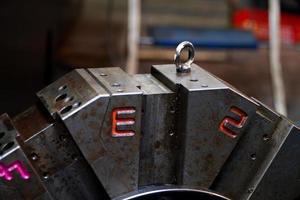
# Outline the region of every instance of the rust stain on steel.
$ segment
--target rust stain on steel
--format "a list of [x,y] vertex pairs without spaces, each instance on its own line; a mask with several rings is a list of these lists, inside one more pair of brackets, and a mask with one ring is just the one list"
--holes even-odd
[[53,121],[53,119],[48,114],[44,113],[42,109],[38,107],[40,105],[36,105],[31,107],[22,113],[16,116],[13,120],[14,125],[20,134],[20,137],[25,141],[30,138],[37,133],[46,128],[52,125]]

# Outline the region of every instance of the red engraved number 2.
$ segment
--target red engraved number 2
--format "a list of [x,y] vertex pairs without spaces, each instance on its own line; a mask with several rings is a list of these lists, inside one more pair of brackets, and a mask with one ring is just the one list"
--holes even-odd
[[[125,128],[129,126],[133,126],[135,123],[135,119],[132,117],[131,116],[136,112],[136,109],[132,107],[119,107],[121,108],[117,108],[113,109],[112,114],[112,136],[115,137],[124,137],[133,136],[135,135],[135,131],[130,129],[131,130],[124,130]],[[126,119],[126,114],[127,116],[129,115],[130,117],[127,117]],[[123,130],[122,128],[123,126]]]
[[243,111],[240,109],[236,107],[231,107],[230,109],[230,113],[231,112],[238,116],[239,119],[238,120],[231,118],[233,117],[228,117],[228,116],[223,119],[219,126],[219,130],[225,134],[226,135],[232,138],[236,138],[237,137],[237,133],[236,133],[227,126],[228,124],[231,125],[231,126],[239,129],[243,127],[247,119],[247,114]]

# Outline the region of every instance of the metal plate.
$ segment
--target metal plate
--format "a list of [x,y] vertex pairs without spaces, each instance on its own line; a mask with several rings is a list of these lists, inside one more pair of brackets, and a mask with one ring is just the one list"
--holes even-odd
[[279,115],[271,111],[263,105],[259,106],[259,107],[245,132],[243,136],[239,141],[237,145],[214,182],[211,189],[227,195],[235,199],[245,199],[249,197],[258,183],[258,178],[262,175],[260,171],[264,169],[266,161],[271,162],[272,158],[280,146],[280,141],[274,141],[275,134],[285,135],[289,133],[277,125],[281,119]]
[[282,200],[283,199],[299,199],[300,197],[300,146],[300,128],[294,126],[288,122],[288,130],[282,130],[285,132],[289,133],[288,138],[281,138],[275,135],[274,136],[276,140],[280,141],[284,141],[278,153],[273,158],[272,162],[268,168],[264,171],[264,175],[260,178],[260,182],[256,188],[254,192],[250,198],[251,200],[266,199]]
[[209,73],[195,64],[192,64],[190,73],[184,73],[180,74],[176,73],[176,66],[172,64],[170,65],[154,65],[151,69],[151,74],[153,75],[159,80],[165,84],[174,91],[177,89],[176,85],[179,84],[190,91],[208,90],[221,89],[225,89],[229,88],[225,84]]
[[177,139],[174,126],[176,97],[175,93],[170,90],[160,82],[152,76],[148,74],[134,75],[134,78],[139,83],[139,87],[143,92],[142,136],[141,144],[140,155],[139,185],[141,186],[157,184],[168,184],[176,182],[176,164],[178,152]]
[[77,69],[72,71],[45,88],[36,94],[52,116],[56,114],[60,116],[60,118],[64,119],[76,112],[95,100],[105,93],[102,87],[97,84],[95,80],[83,69]]
[[[118,68],[107,68],[103,69],[88,69],[89,73],[94,77],[98,84],[103,86],[110,98],[106,98],[106,95],[99,94],[102,97],[94,101],[88,106],[78,112],[67,119],[64,119],[64,122],[84,156],[88,161],[107,192],[111,198],[133,191],[138,187],[139,148],[140,138],[142,92],[136,87],[136,83],[124,72]],[[123,119],[129,118],[134,118],[134,123],[128,126],[122,126],[119,131],[124,131],[129,128],[135,132],[132,136],[116,136],[112,135],[112,116],[116,108],[134,108],[135,112],[128,115],[127,114],[120,116]],[[119,80],[122,82],[115,82]]]
[[[1,146],[1,153],[0,157],[1,165],[1,173],[3,176],[4,170],[11,175],[11,181],[2,176],[0,178],[0,199],[37,199],[41,197],[50,197],[47,193],[38,177],[32,167],[30,163],[20,147],[16,139],[17,132],[13,126],[9,117],[5,114],[0,116],[0,132],[1,136],[0,140]],[[14,162],[19,168],[12,171],[8,169]]]
[[[177,121],[177,132],[182,141],[181,145],[180,166],[178,172],[178,182],[179,184],[209,188],[224,164],[247,127],[256,110],[257,104],[243,95],[230,88],[204,70],[193,64],[190,73],[176,74],[175,65],[162,65],[160,66],[153,66],[152,73],[158,79],[178,93],[177,109],[176,113]],[[221,127],[234,133],[235,137],[230,137],[220,130]],[[237,113],[231,109],[235,109],[242,113]],[[244,122],[236,125],[232,122]],[[240,116],[237,114],[243,114],[244,116]]]
[[137,88],[138,83],[134,81],[131,76],[124,72],[121,68],[115,67],[110,67],[108,68],[100,68],[102,69],[96,68],[92,68],[88,69],[88,71],[95,79],[99,81],[99,85],[100,83],[111,95],[112,96],[117,96],[121,95],[122,96],[127,95],[131,95],[142,94],[142,91]]
[[14,121],[20,133],[21,138],[28,138],[24,141],[20,140],[19,141],[25,153],[30,159],[35,171],[37,172],[45,187],[53,197],[55,199],[98,199],[102,196],[100,192],[102,187],[100,183],[93,173],[87,162],[84,159],[67,130],[61,122],[57,122],[49,124],[46,119],[39,119],[38,122],[47,122],[43,125],[41,124],[37,125],[43,129],[38,130],[28,127],[24,129],[23,122],[27,122],[36,119],[36,117],[43,118],[43,115],[35,106],[19,116]]

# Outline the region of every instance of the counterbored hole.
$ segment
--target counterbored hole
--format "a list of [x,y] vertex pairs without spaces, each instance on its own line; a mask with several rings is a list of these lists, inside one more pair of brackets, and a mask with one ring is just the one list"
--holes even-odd
[[0,139],[4,137],[5,136],[5,132],[0,132]]
[[81,104],[81,102],[75,102],[73,105],[74,108],[76,108],[80,106]]
[[64,86],[61,86],[57,89],[60,91],[65,90],[67,87],[67,85],[62,85]]
[[63,94],[61,94],[56,97],[55,101],[58,102],[63,100],[67,98],[67,94],[65,93]]
[[4,152],[8,150],[12,147],[14,146],[14,142],[12,141],[10,142],[9,142],[3,145],[2,150],[1,148],[1,152]]
[[74,99],[74,97],[66,97],[64,101],[67,102],[73,101]]
[[121,86],[121,84],[117,82],[116,82],[112,84],[113,87],[117,87]]
[[44,179],[48,179],[49,177],[49,176],[48,172],[44,172],[42,175]]
[[254,153],[252,154],[250,155],[252,156],[250,156],[252,160],[256,160],[256,154]]
[[254,191],[254,189],[253,188],[249,188],[247,192],[249,193],[253,193]]
[[263,140],[266,141],[268,141],[270,139],[268,135],[266,134],[263,135]]
[[31,153],[31,159],[33,160],[37,160],[38,159],[38,155],[35,153]]
[[72,110],[73,106],[72,105],[68,105],[70,106],[67,106],[61,109],[60,113],[63,114],[65,114]]
[[190,79],[191,82],[197,82],[199,80],[197,79]]

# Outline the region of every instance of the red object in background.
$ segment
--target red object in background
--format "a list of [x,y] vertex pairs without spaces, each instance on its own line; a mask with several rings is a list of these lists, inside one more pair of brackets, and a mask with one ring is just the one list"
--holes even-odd
[[[233,20],[232,23],[235,28],[241,28],[249,30],[252,30],[257,39],[262,40],[268,40],[269,35],[268,30],[268,11],[264,10],[252,9],[242,9],[235,12],[233,16]],[[296,15],[282,13],[280,18],[281,30],[281,39],[283,43],[288,44],[294,44],[300,42],[300,16]]]

